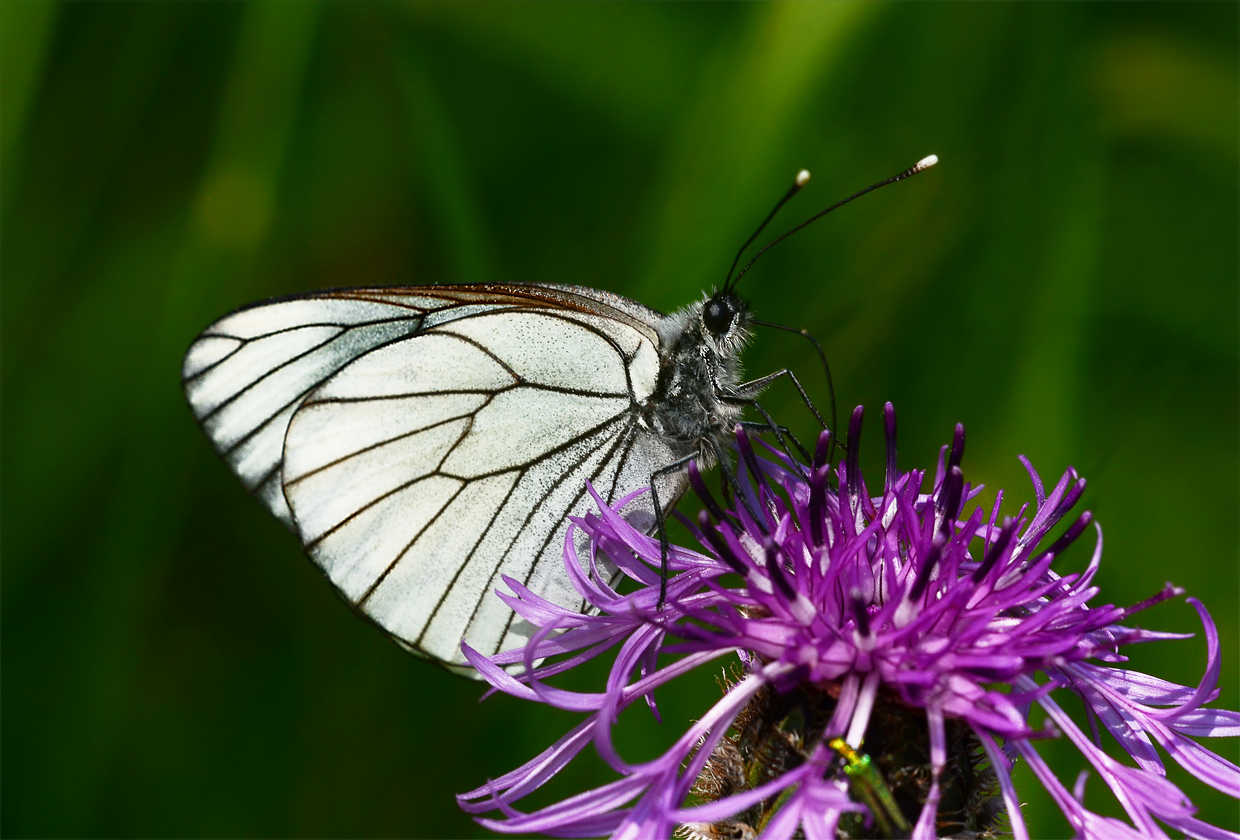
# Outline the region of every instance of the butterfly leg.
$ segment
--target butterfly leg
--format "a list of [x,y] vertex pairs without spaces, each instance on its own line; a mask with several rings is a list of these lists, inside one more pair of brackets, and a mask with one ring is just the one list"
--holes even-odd
[[803,402],[823,429],[829,428],[806,391],[796,376],[790,369],[785,368],[754,380],[749,381],[736,386],[733,392],[735,396],[742,398],[755,399],[758,394],[776,380],[785,377],[792,382]]
[[660,555],[661,559],[660,570],[661,577],[660,596],[656,608],[661,610],[666,600],[669,571],[669,562],[670,546],[666,533],[666,516],[659,498],[658,487],[658,479],[668,475],[677,473],[687,468],[690,462],[698,457],[698,453],[693,453],[653,471],[650,476],[650,488],[660,546]]
[[[773,433],[783,453],[788,459],[791,466],[804,477],[804,470],[800,463],[793,456],[784,437],[786,428],[775,423],[771,416],[756,398],[750,397],[722,396],[720,400],[727,403],[752,407],[762,415],[765,422],[751,424],[752,427]],[[793,438],[795,445],[804,453],[804,448]]]
[[[827,383],[830,402],[830,408],[831,422],[829,427],[832,432],[831,453],[833,453],[837,438],[835,434],[838,423],[837,407],[832,374],[823,349],[820,343],[808,330],[795,328],[769,322],[754,320],[755,325],[771,328],[800,335],[811,343],[819,359]],[[814,410],[811,403],[797,382],[798,388],[807,404]],[[832,461],[833,457],[829,455],[827,461]],[[824,424],[823,428],[829,428]]]
[[[813,343],[822,361],[827,378],[831,405],[831,425],[828,426],[799,380],[791,370],[786,368],[754,380],[736,386],[733,393],[738,396],[747,396],[756,401],[756,394],[782,376],[791,381],[802,401],[824,430],[828,429],[832,432],[831,447],[827,460],[832,461],[837,439],[835,427],[837,423],[835,395],[829,369],[826,365],[825,357],[818,342],[804,330],[795,330]],[[761,407],[753,403],[761,413]]]

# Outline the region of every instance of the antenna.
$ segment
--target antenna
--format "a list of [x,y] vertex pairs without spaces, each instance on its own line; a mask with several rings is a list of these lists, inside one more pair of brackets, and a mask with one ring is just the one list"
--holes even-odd
[[[832,205],[791,229],[762,248],[731,281],[732,289],[758,259],[772,247],[828,213],[853,200],[867,193],[879,188],[915,175],[936,164],[938,160],[937,155],[930,155],[898,174],[876,183]],[[795,187],[776,208],[776,211],[795,191]]]
[[729,270],[723,287],[724,291],[730,291],[729,285],[732,281],[732,274],[744,252],[753,242],[773,219],[778,212],[811,178],[809,170],[802,169],[796,174],[793,184],[757,229],[741,247],[736,256]]

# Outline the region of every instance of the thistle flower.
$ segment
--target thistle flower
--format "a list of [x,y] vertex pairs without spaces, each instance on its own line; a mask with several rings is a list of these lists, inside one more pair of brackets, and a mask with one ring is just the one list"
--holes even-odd
[[[1213,622],[1201,602],[1189,597],[1204,626],[1208,650],[1205,675],[1194,689],[1120,667],[1123,645],[1185,637],[1123,625],[1132,615],[1183,592],[1169,585],[1134,607],[1091,606],[1101,554],[1100,529],[1085,571],[1059,576],[1050,566],[1094,524],[1085,511],[1053,541],[1048,536],[1079,501],[1086,483],[1070,468],[1049,493],[1027,460],[1036,502],[1001,518],[1002,491],[990,511],[966,509],[980,491],[962,478],[963,426],[943,450],[929,493],[924,472],[897,470],[894,410],[885,406],[886,466],[883,493],[871,496],[858,469],[861,408],[851,416],[847,457],[832,470],[826,432],[807,466],[766,445],[761,456],[738,426],[738,470],[730,509],[713,498],[695,469],[689,479],[706,506],[691,529],[702,549],[670,548],[668,580],[660,575],[661,547],[617,513],[628,499],[575,523],[590,539],[590,556],[580,558],[571,532],[565,544],[565,569],[596,614],[584,615],[547,603],[512,579],[503,600],[539,629],[524,650],[488,659],[465,647],[468,659],[497,690],[588,716],[533,761],[458,798],[481,824],[499,832],[567,836],[718,838],[1028,836],[1010,771],[1023,759],[1082,838],[1162,837],[1163,827],[1204,838],[1238,836],[1195,819],[1191,800],[1167,779],[1156,744],[1200,781],[1240,798],[1240,769],[1192,739],[1240,735],[1240,713],[1205,707],[1218,696],[1219,643]],[[720,700],[656,760],[626,762],[612,735],[619,711],[642,698],[658,716],[652,692],[688,671],[733,653],[739,660]],[[1041,758],[1035,743],[1050,736],[1070,738],[1123,807],[1127,821],[1094,814],[1083,805],[1084,772],[1069,791]],[[616,772],[617,780],[527,814],[516,804],[566,767],[589,743]],[[552,687],[547,679],[618,647],[604,691],[590,695]],[[637,586],[625,595],[601,581],[595,561],[601,551]],[[1067,691],[1083,700],[1090,732],[1086,733],[1055,699]],[[1122,763],[1102,750],[1104,731],[1132,760]],[[1033,705],[1046,716],[1043,728],[1029,723]]]

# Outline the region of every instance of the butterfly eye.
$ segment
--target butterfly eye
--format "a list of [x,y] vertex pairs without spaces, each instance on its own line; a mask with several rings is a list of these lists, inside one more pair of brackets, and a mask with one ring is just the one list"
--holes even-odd
[[712,298],[705,305],[702,312],[702,321],[709,332],[716,336],[724,334],[731,327],[736,313],[734,308],[725,300]]

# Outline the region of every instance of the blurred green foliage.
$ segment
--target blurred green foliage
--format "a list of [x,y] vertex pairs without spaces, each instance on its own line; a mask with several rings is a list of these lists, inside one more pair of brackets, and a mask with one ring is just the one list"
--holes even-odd
[[[735,249],[802,165],[816,176],[774,231],[932,152],[942,159],[937,169],[849,206],[770,252],[741,285],[761,318],[811,328],[827,345],[842,406],[869,406],[868,469],[879,470],[877,410],[886,399],[899,407],[902,465],[930,464],[957,420],[969,427],[966,476],[1031,497],[1016,454],[1027,453],[1050,481],[1071,463],[1092,481],[1086,499],[1107,532],[1100,601],[1133,604],[1171,580],[1206,601],[1224,636],[1223,706],[1237,708],[1237,229],[1237,6],[1233,4],[687,4],[56,4],[10,1],[0,5],[3,253],[3,833],[7,836],[467,836],[486,834],[457,811],[452,798],[532,756],[570,726],[571,718],[501,697],[477,705],[480,687],[408,658],[341,605],[286,532],[241,490],[195,427],[179,393],[179,358],[195,333],[229,309],[275,294],[357,284],[533,280],[588,284],[675,309],[721,280]],[[633,758],[649,755],[716,698],[711,674],[660,698],[666,725],[626,719]],[[761,334],[746,359],[755,373],[791,364],[825,397],[814,361],[794,336]],[[1195,685],[1206,656],[1201,637],[1142,649],[1137,665]],[[1174,773],[1210,821],[1236,829],[1237,805]],[[1021,779],[1035,835],[1068,833],[1037,786]],[[1198,631],[1192,610],[1180,599],[1139,617],[1143,626]],[[1081,766],[1072,749],[1045,745],[1067,785]],[[791,394],[773,390],[768,404],[776,417],[802,417]],[[588,762],[561,792],[608,778]],[[1095,776],[1088,801],[1107,800]],[[1235,742],[1212,745],[1236,761]]]

